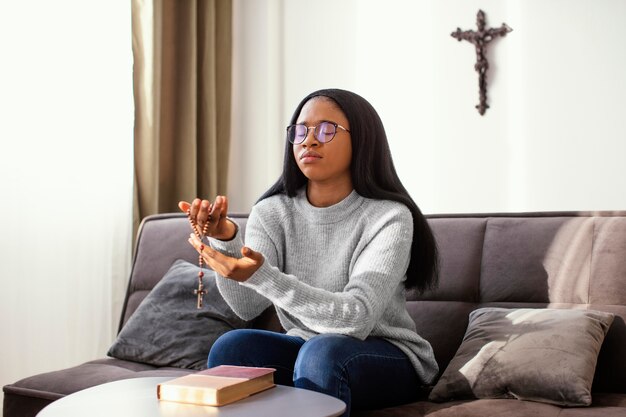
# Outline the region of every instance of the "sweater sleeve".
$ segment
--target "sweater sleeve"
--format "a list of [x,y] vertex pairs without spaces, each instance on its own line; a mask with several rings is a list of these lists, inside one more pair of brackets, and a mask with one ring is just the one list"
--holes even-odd
[[269,299],[278,307],[286,311],[298,319],[311,330],[318,333],[333,333],[349,335],[361,339],[365,339],[379,320],[397,289],[405,279],[410,257],[410,252],[413,235],[412,218],[410,212],[406,209],[387,212],[373,224],[372,233],[354,264],[348,283],[341,292],[332,292],[311,286],[302,282],[295,276],[283,273],[271,262],[266,262],[246,281],[242,285],[255,290]]
[[[216,273],[216,279],[218,290],[227,303],[236,314],[242,319],[247,321],[255,318],[261,314],[265,309],[271,305],[271,301],[262,295],[250,288],[243,286],[238,282],[224,277]],[[228,256],[236,258],[242,258],[241,249],[244,244],[241,234],[239,227],[234,238],[229,241],[224,241],[210,238],[209,241],[212,248]],[[251,213],[247,225],[247,230],[255,227],[256,217]]]

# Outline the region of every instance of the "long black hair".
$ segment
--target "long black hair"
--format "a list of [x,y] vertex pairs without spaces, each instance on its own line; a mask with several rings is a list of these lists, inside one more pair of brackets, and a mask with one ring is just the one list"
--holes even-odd
[[[419,293],[437,286],[438,276],[438,255],[437,246],[432,232],[424,216],[399,179],[394,166],[385,131],[381,119],[371,104],[359,95],[349,91],[337,89],[326,89],[312,92],[300,102],[293,114],[290,124],[295,124],[305,103],[315,97],[324,97],[332,100],[342,111],[348,119],[352,141],[351,177],[354,188],[359,195],[367,198],[397,201],[407,206],[412,214],[414,227],[410,261],[405,284],[406,289],[416,289]],[[276,194],[285,194],[293,198],[299,189],[306,185],[308,180],[298,167],[293,153],[292,144],[285,140],[285,150],[282,176],[257,201],[262,200]]]

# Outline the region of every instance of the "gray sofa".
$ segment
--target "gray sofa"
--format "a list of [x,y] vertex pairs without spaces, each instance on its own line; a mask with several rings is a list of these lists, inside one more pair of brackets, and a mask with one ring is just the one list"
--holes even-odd
[[[354,411],[352,415],[361,417],[388,416],[560,416],[626,416],[626,246],[626,212],[544,213],[443,215],[428,216],[440,249],[441,261],[440,285],[436,290],[420,295],[408,292],[407,306],[417,325],[417,332],[431,342],[442,373],[448,367],[464,339],[470,313],[478,308],[489,307],[544,309],[548,308],[603,311],[615,314],[600,349],[593,378],[592,405],[587,407],[565,407],[540,401],[525,401],[509,398],[457,399],[441,402],[429,401],[427,392],[422,400],[408,405],[372,411]],[[50,402],[87,387],[120,379],[153,376],[178,376],[192,370],[156,366],[106,357],[63,370],[28,377],[4,388],[4,417],[32,417]],[[146,217],[140,229],[127,293],[120,322],[121,329],[177,258],[197,262],[197,257],[186,241],[190,231],[185,215],[166,214]],[[280,326],[273,311],[269,310],[250,325],[280,332]],[[246,215],[232,215],[244,229]],[[530,384],[536,391],[549,390],[539,382]],[[559,370],[556,362],[553,368],[550,372]]]

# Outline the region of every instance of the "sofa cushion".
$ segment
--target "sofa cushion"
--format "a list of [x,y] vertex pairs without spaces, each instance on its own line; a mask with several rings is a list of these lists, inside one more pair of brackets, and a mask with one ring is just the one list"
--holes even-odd
[[594,218],[547,217],[530,219],[522,218],[495,218],[489,220],[486,228],[483,253],[480,289],[480,301],[484,303],[497,302],[572,303],[586,303],[588,299],[590,258],[593,241]]
[[591,404],[591,389],[598,356],[604,338],[614,318],[614,314],[591,310],[557,309],[524,309],[482,308],[472,312],[464,339],[456,354],[430,394],[429,399],[435,401],[470,398],[514,398],[568,406],[581,406]]
[[413,289],[407,292],[407,300],[412,301],[428,300],[449,302],[454,301],[475,303],[479,301],[479,289],[481,273],[481,263],[487,219],[456,219],[429,219],[429,224],[432,230],[438,246],[440,262],[440,270],[438,286],[421,293]]
[[229,330],[247,327],[248,323],[238,318],[223,299],[217,288],[213,271],[204,268],[203,284],[207,291],[202,308],[197,310],[197,299],[193,291],[197,286],[198,266],[183,260],[177,260],[141,304],[122,329],[108,353],[111,357],[163,367],[167,366],[180,368],[201,369],[205,368],[209,350],[218,337]]
[[157,368],[153,366],[120,360],[112,358],[106,358],[88,362],[71,368],[31,376],[4,387],[3,416],[8,417],[35,417],[39,411],[52,402],[72,393],[97,385],[123,379],[145,377],[177,377],[196,371],[171,368]]
[[355,410],[351,413],[352,417],[487,417],[617,417],[623,417],[626,404],[626,394],[612,394],[598,393],[594,395],[593,407],[575,408],[563,408],[556,405],[527,401],[520,401],[513,399],[486,399],[453,401],[442,403],[436,403],[425,401],[421,401],[382,410]]

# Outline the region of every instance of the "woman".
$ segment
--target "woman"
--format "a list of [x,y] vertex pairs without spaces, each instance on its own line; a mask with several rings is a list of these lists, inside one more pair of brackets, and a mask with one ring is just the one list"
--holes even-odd
[[342,399],[347,405],[346,416],[354,409],[380,408],[416,401],[421,386],[432,383],[438,372],[431,345],[416,333],[414,323],[406,309],[405,292],[408,287],[422,291],[435,285],[437,273],[437,250],[432,233],[424,217],[397,177],[382,123],[374,108],[363,98],[351,92],[333,89],[317,91],[304,98],[295,111],[287,131],[283,172],[280,178],[259,200],[251,211],[246,228],[245,246],[236,225],[226,217],[228,204],[226,197],[218,196],[212,205],[206,200],[195,199],[192,204],[181,202],[178,206],[189,213],[201,228],[208,221],[209,247],[204,245],[192,234],[189,241],[217,273],[219,290],[232,309],[243,319],[252,320],[273,303],[286,334],[253,329],[234,330],[221,336],[212,347],[208,360],[209,367],[225,364],[276,368],[275,383],[319,391]]

